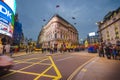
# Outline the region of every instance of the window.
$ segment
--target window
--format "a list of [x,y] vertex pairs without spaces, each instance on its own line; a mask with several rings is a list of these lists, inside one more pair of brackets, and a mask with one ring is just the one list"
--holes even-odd
[[60,37],[61,35],[61,40],[62,38],[62,31]]
[[57,33],[55,33],[55,40],[57,37]]
[[110,38],[109,31],[106,32],[107,35],[107,39],[109,42]]
[[114,28],[115,32],[115,39],[119,39],[119,34],[118,27],[115,26],[115,30]]

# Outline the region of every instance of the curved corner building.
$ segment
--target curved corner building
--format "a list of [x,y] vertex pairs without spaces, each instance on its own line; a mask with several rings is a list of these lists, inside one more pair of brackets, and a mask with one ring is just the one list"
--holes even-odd
[[78,43],[78,32],[76,28],[72,25],[69,23],[64,19],[57,14],[55,14],[49,21],[45,26],[44,25],[40,32],[38,38],[38,43],[42,45],[42,48],[46,48],[46,49],[51,47],[55,48],[55,46],[58,50],[61,46],[62,45],[64,45],[62,44],[66,45],[67,49],[68,48],[73,45],[78,45],[79,41]]

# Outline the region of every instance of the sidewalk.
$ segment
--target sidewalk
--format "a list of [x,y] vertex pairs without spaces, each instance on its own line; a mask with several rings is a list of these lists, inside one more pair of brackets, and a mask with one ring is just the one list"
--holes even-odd
[[26,52],[15,52],[17,53],[13,53],[12,57],[23,56],[21,55],[26,55]]
[[80,70],[80,72],[71,80],[120,80],[120,60],[107,59],[107,58],[100,57],[96,57],[93,61],[89,63]]
[[35,52],[27,53],[24,51],[20,52],[17,52],[13,53],[12,57],[17,57],[30,54],[37,53],[42,53],[40,52]]
[[27,53],[24,51],[22,52],[17,52],[12,55],[12,57],[16,57],[28,55],[33,54],[44,54],[48,56],[50,55],[53,56],[51,55],[55,55],[64,54],[62,53],[55,53],[51,54],[48,52],[43,53],[41,52],[36,52],[38,51],[35,52]]

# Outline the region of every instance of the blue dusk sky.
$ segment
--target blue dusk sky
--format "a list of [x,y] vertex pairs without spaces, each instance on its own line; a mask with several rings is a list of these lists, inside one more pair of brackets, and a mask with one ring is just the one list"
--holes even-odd
[[[43,26],[47,23],[54,14],[58,14],[63,18],[73,25],[74,25],[76,29],[77,29],[79,34],[79,38],[83,38],[83,39],[87,37],[88,33],[93,32],[97,32],[98,29],[96,24],[95,23],[99,21],[102,21],[105,15],[110,11],[116,10],[119,6],[120,8],[120,0],[16,0],[17,6],[17,12],[19,15],[19,20],[21,24],[22,22],[22,26],[23,32],[25,37],[30,38],[34,39],[32,40],[37,40],[37,38],[42,27]],[[73,16],[76,19],[72,19]],[[58,5],[57,9],[56,6],[56,5]],[[45,18],[45,22],[44,20]],[[74,24],[75,23],[77,24]]]

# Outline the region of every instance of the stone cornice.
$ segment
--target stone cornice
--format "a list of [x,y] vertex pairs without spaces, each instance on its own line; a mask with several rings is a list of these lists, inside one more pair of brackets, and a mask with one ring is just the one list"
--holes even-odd
[[[116,22],[120,20],[120,18],[118,18],[118,19],[114,21],[108,25],[101,29],[99,28],[101,30],[97,31],[99,32],[105,29]],[[101,27],[101,26],[100,25],[100,27]]]

